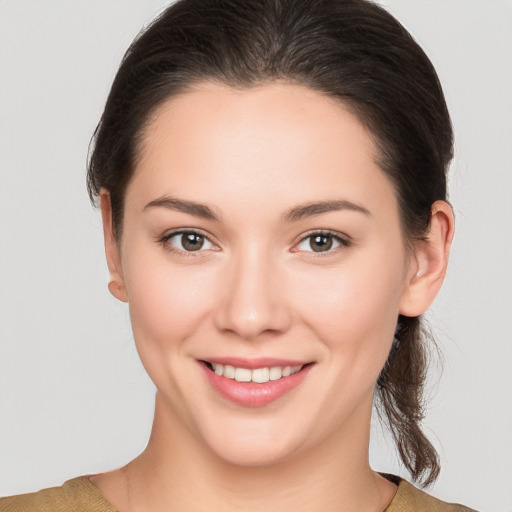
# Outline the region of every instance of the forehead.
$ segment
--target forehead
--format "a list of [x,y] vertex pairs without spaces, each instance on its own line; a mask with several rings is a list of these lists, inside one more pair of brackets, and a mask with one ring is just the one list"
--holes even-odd
[[[354,152],[363,147],[376,156],[376,150],[371,136],[346,105],[340,101],[304,86],[285,82],[273,82],[240,90],[223,84],[201,83],[169,99],[157,108],[146,124],[140,146],[142,157],[154,151],[159,136],[171,136],[181,144],[187,140],[191,141],[202,136],[213,143],[217,141],[215,137],[227,135],[236,142],[243,138],[252,140],[253,144],[264,143],[278,136],[278,141],[306,138],[307,142],[316,143],[323,139],[327,143],[336,136],[338,143],[359,141],[357,145],[353,146]],[[211,126],[215,125],[216,130],[212,133]],[[332,132],[334,137],[327,137]],[[227,140],[222,140],[225,147]]]
[[351,194],[353,199],[377,200],[367,195],[385,186],[394,198],[391,184],[376,163],[376,149],[371,135],[352,113],[342,103],[303,86],[286,83],[274,83],[242,90],[216,84],[203,84],[170,99],[158,108],[146,126],[139,149],[139,161],[128,194],[135,191],[149,200],[164,194],[183,196],[188,199],[206,201],[244,196],[246,202],[253,199],[253,206],[258,207],[257,191],[284,201],[288,196],[292,202],[333,199],[329,196]]

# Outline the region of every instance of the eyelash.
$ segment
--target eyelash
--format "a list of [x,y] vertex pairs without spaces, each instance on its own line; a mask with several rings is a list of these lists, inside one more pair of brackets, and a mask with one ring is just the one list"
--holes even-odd
[[[331,250],[323,252],[307,251],[302,251],[313,254],[315,258],[322,257],[328,257],[339,252],[340,249],[346,249],[352,245],[352,240],[348,237],[337,232],[330,230],[316,230],[305,234],[295,243],[294,242],[294,247],[296,247],[302,243],[317,236],[326,236],[331,237],[333,241],[337,242],[339,245]],[[301,252],[298,250],[291,250],[294,252]]]
[[178,249],[170,244],[169,241],[174,237],[179,235],[192,234],[203,237],[206,240],[213,245],[215,245],[210,239],[207,235],[200,231],[191,228],[189,229],[183,229],[172,232],[166,235],[159,239],[159,243],[167,250],[180,256],[189,257],[199,257],[203,256],[202,252],[205,252],[200,250],[196,251],[185,251]]
[[[340,248],[347,248],[351,246],[352,242],[349,238],[331,230],[317,230],[304,234],[298,241],[294,243],[294,248],[307,240],[317,236],[328,236],[340,245],[331,250],[325,251],[326,252],[304,251],[301,251],[315,254],[315,257],[324,257],[329,256],[336,252]],[[194,234],[202,237],[210,243],[214,245],[210,238],[202,232],[191,228],[174,231],[162,237],[158,241],[166,250],[184,257],[201,257],[204,250],[192,251],[183,251],[169,244],[169,240],[178,235]],[[294,252],[302,252],[300,251],[291,249]]]

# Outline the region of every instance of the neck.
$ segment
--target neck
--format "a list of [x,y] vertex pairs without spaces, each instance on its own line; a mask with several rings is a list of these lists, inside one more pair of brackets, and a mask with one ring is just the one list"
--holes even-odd
[[148,446],[142,454],[123,469],[122,476],[125,498],[118,501],[120,510],[134,512],[141,510],[222,510],[227,512],[233,510],[274,510],[299,512],[311,509],[311,503],[316,510],[373,511],[383,511],[393,497],[396,487],[372,471],[368,462],[368,448],[371,407],[361,412],[368,416],[367,429],[361,429],[360,417],[354,422],[358,429],[351,429],[348,425],[345,432],[339,432],[311,450],[291,456],[284,461],[264,466],[238,466],[225,461],[195,439],[190,432],[157,397],[154,425]]

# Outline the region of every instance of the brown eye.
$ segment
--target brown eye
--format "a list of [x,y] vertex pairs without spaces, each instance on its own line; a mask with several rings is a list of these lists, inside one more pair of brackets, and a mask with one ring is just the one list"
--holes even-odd
[[204,237],[200,235],[194,233],[182,234],[182,245],[185,250],[190,251],[194,251],[199,250],[203,247],[204,243]]
[[301,240],[297,247],[298,250],[308,252],[315,252],[317,253],[328,252],[342,245],[345,246],[349,246],[348,242],[339,236],[329,233],[314,233]]
[[193,252],[212,248],[213,244],[204,236],[198,233],[190,231],[172,234],[166,241],[177,250],[185,252]]
[[311,249],[315,252],[322,252],[327,251],[331,249],[333,245],[333,240],[332,236],[328,235],[316,235],[310,237],[310,245]]

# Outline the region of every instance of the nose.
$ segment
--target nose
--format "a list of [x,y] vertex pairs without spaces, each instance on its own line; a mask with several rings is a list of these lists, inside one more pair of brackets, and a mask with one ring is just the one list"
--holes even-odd
[[252,248],[233,258],[226,265],[215,314],[216,327],[221,331],[233,333],[244,339],[251,340],[258,338],[263,334],[276,334],[285,332],[291,326],[292,316],[287,298],[283,272],[279,270],[279,265],[257,248]]

